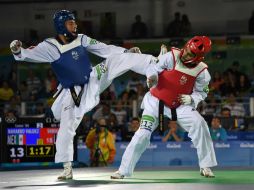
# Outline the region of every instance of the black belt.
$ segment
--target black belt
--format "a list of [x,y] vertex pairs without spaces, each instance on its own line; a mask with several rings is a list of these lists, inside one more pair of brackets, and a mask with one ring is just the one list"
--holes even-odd
[[[161,135],[163,135],[164,129],[164,102],[161,100],[159,100],[159,116],[158,114],[159,122],[159,131]],[[171,121],[177,121],[177,115],[176,110],[175,108],[171,108]]]
[[76,94],[75,89],[74,87],[70,87],[69,90],[70,88],[71,95],[75,105],[78,107],[79,107],[81,100],[82,95],[84,90],[84,86],[82,84],[81,89],[78,95]]
[[164,129],[164,102],[161,100],[159,100],[159,116],[158,114],[159,120],[159,131],[160,135],[163,135]]

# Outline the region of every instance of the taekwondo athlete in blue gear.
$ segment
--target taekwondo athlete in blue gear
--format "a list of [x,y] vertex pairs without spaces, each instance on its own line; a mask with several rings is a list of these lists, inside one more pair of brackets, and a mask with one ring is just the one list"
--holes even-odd
[[[22,43],[17,40],[11,42],[10,47],[16,61],[23,61],[39,63],[50,63],[60,83],[58,87],[58,91],[55,96],[56,98],[51,108],[56,119],[60,121],[60,127],[57,135],[56,144],[56,148],[55,163],[63,163],[64,169],[63,173],[58,178],[58,180],[65,180],[73,178],[72,170],[73,152],[73,139],[77,128],[81,121],[84,114],[94,108],[99,102],[99,94],[110,85],[113,79],[130,70],[134,71],[140,74],[146,75],[147,65],[155,61],[151,55],[137,54],[137,52],[140,52],[138,48],[134,48],[127,50],[124,48],[111,45],[107,45],[85,35],[77,33],[77,27],[73,13],[67,10],[62,10],[55,13],[54,18],[54,24],[57,35],[53,38],[49,38],[40,43],[36,47],[26,49],[22,47]],[[106,59],[94,67],[92,67],[87,55],[87,51]]]

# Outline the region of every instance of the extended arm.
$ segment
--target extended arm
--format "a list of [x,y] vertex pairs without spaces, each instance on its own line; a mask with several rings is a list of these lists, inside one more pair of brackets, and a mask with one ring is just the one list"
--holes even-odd
[[104,43],[100,42],[85,35],[84,35],[82,39],[82,44],[89,52],[99,56],[103,58],[107,58],[112,55],[114,54],[123,53],[127,50],[124,48],[112,45],[107,45]]
[[22,44],[20,41],[16,40],[15,40],[10,44],[10,48],[14,56],[15,60],[19,61],[23,61],[39,63],[46,62],[52,62],[60,57],[59,53],[58,53],[57,49],[50,45],[45,42],[42,42],[37,45],[37,46],[29,48],[26,49],[22,48]]

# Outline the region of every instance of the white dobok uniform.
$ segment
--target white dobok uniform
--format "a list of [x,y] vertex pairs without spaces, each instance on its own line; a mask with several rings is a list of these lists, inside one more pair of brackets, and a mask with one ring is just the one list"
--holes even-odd
[[[63,88],[59,95],[57,97],[52,106],[52,110],[55,118],[60,121],[60,127],[57,136],[55,161],[56,163],[73,161],[73,139],[75,135],[75,132],[81,121],[84,114],[94,108],[99,102],[99,94],[110,85],[113,79],[130,70],[137,72],[137,73],[145,75],[147,67],[153,56],[133,53],[123,53],[126,49],[119,47],[102,43],[95,40],[83,34],[79,34],[77,39],[66,45],[62,45],[52,38],[40,43],[35,48],[27,49],[21,48],[21,54],[14,56],[17,61],[22,61],[42,63],[44,62],[51,63],[59,59],[61,54],[78,46],[83,46],[87,51],[104,58],[106,58],[104,61],[92,68],[89,81],[88,83],[84,85],[84,90],[79,107],[75,106],[69,88]],[[81,86],[75,86],[74,88],[77,94],[81,91]],[[62,88],[60,83],[58,87],[58,92]]]
[[[213,144],[206,121],[204,119],[195,109],[200,101],[207,97],[207,87],[210,80],[210,75],[206,68],[204,63],[200,63],[200,66],[190,69],[183,65],[176,53],[174,56],[172,52],[173,48],[172,51],[160,56],[158,63],[150,67],[147,71],[147,76],[157,75],[166,69],[167,70],[175,69],[181,73],[191,75],[196,77],[191,95],[192,99],[192,104],[188,105],[181,105],[176,108],[177,118],[177,122],[182,128],[188,132],[188,135],[191,139],[195,148],[196,148],[200,167],[202,168],[207,167],[212,167],[217,165]],[[151,92],[147,92],[141,105],[144,110],[142,116],[140,127],[136,132],[131,141],[124,152],[119,170],[120,174],[126,176],[131,176],[134,170],[135,166],[141,155],[149,145],[151,134],[158,126],[158,119],[159,99],[152,95]],[[164,105],[164,115],[171,119],[171,109]]]

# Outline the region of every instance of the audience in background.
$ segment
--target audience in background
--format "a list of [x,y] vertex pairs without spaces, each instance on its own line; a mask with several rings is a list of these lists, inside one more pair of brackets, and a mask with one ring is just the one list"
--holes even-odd
[[14,92],[12,88],[11,89],[7,81],[3,81],[0,88],[0,100],[1,102],[5,102],[10,101],[14,94]]
[[235,76],[230,72],[225,71],[223,74],[223,81],[224,81],[220,86],[220,96],[225,97],[226,97],[231,93],[236,93],[237,91],[237,85]]
[[221,110],[221,115],[220,113],[221,119],[221,123],[224,128],[229,131],[233,130],[235,126],[235,122],[233,117],[231,115],[231,110],[229,108],[225,107],[224,106]]
[[205,102],[206,104],[204,108],[204,113],[201,115],[210,115],[219,114],[220,110],[221,101],[217,98],[216,97],[214,93],[214,91],[213,91],[209,93],[207,98]]
[[29,91],[31,95],[33,95],[35,98],[36,99],[38,98],[40,94],[39,93],[42,89],[42,87],[41,80],[37,77],[32,69],[29,69],[28,72],[28,77],[26,79],[26,83]]
[[51,68],[50,67],[47,71],[47,74],[45,80],[44,79],[46,93],[48,97],[51,97],[56,91],[58,83],[56,77],[53,72]]
[[227,107],[223,107],[221,110],[221,115],[220,113],[221,117],[223,117],[227,118],[231,117],[231,110]]
[[243,74],[241,74],[239,78],[239,84],[238,86],[239,96],[243,96],[247,95],[248,91],[249,92],[251,85],[250,81],[247,75]]
[[127,84],[126,89],[128,92],[130,96],[131,99],[136,94],[138,89],[137,89],[139,84],[144,85],[144,80],[141,79],[140,76],[133,72],[131,72],[131,75],[129,79],[128,80]]
[[78,139],[81,141],[78,143],[82,143],[85,142],[87,136],[93,125],[93,122],[88,112],[87,114],[85,114],[79,126],[76,131],[76,133],[78,137]]
[[220,94],[220,90],[222,85],[224,82],[223,78],[222,77],[220,72],[219,71],[215,71],[212,76],[212,78],[210,84],[209,83],[210,91],[213,92],[215,94]]
[[139,128],[140,124],[140,119],[136,117],[135,117],[133,118],[132,118],[130,123],[123,136],[124,136],[123,139],[123,141],[130,141],[135,133]]
[[211,127],[209,128],[210,134],[212,138],[213,141],[226,141],[227,139],[227,135],[226,131],[221,124],[221,121],[219,117],[215,116],[214,116],[211,122]]
[[181,16],[180,12],[176,12],[174,15],[174,20],[169,23],[166,29],[166,36],[169,37],[175,37],[179,36],[180,33],[181,35],[181,28],[182,24],[181,20]]
[[92,116],[92,119],[96,121],[100,118],[105,118],[106,120],[109,119],[111,113],[112,113],[110,109],[110,106],[109,105],[105,103],[101,103],[97,108],[95,112]]
[[228,99],[227,99],[225,104],[224,104],[223,108],[228,108],[231,112],[231,116],[244,117],[245,115],[245,109],[243,105],[244,104],[236,101],[236,97],[234,93],[230,93]]
[[87,136],[86,141],[86,145],[90,150],[90,154],[91,166],[96,166],[94,167],[102,166],[106,166],[109,164],[113,163],[114,159],[116,153],[115,142],[114,138],[112,134],[108,129],[107,123],[105,118],[100,118],[97,123],[94,129],[90,130]]
[[116,103],[116,104],[113,110],[112,111],[113,115],[114,113],[117,119],[117,122],[120,127],[123,127],[125,124],[127,120],[126,121],[127,116],[127,112],[126,111],[123,107],[122,101],[120,100],[119,99]]
[[181,26],[181,33],[180,35],[184,37],[186,37],[190,35],[191,33],[192,28],[191,30],[191,24],[187,15],[185,14],[182,15]]
[[22,81],[20,85],[18,93],[20,94],[21,98],[21,100],[26,102],[27,101],[30,99],[30,93],[28,89],[27,85],[25,81]]
[[182,129],[178,126],[176,121],[172,121],[170,120],[167,125],[168,129],[165,131],[164,136],[162,139],[163,142],[172,141],[176,141],[178,142],[183,141],[184,137],[184,133]]
[[102,38],[107,39],[112,39],[116,38],[116,23],[114,13],[110,12],[106,12],[102,17],[101,19],[101,23],[100,34]]
[[169,37],[186,37],[190,35],[192,30],[191,23],[187,14],[183,14],[182,17],[180,12],[175,12],[174,16],[174,20],[169,23],[166,29],[166,36]]
[[143,20],[142,19],[141,15],[136,15],[135,17],[135,21],[132,25],[131,30],[131,37],[135,39],[142,38],[146,38],[147,36],[147,27],[145,23],[141,21]]
[[8,102],[5,102],[4,107],[4,113],[6,113],[11,112],[15,114],[13,115],[20,116],[21,114],[21,106],[20,97],[18,96],[14,96],[16,95],[12,96]]

